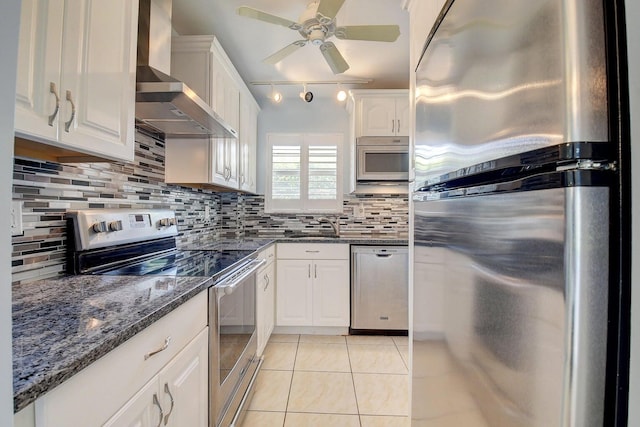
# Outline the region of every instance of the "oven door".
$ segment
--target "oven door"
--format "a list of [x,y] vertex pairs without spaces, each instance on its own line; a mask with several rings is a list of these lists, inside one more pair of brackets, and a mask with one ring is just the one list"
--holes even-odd
[[361,181],[407,181],[409,176],[408,170],[409,166],[409,154],[408,145],[357,145],[357,171],[356,180]]
[[257,349],[256,324],[256,283],[255,272],[265,260],[252,260],[220,281],[209,290],[210,342],[210,362],[211,420],[213,426],[228,426],[235,417],[250,382],[257,368],[258,362],[256,355]]

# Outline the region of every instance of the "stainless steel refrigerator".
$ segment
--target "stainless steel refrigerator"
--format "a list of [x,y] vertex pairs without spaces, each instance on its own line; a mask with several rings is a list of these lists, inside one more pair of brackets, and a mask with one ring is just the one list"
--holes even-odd
[[610,52],[612,35],[602,1],[588,0],[448,0],[427,40],[416,74],[415,184],[412,198],[413,266],[411,342],[412,360],[412,392],[411,415],[413,426],[581,426],[614,425],[620,407],[619,384],[619,320],[621,315],[619,257],[619,143],[615,128],[619,101],[613,93],[617,57]]

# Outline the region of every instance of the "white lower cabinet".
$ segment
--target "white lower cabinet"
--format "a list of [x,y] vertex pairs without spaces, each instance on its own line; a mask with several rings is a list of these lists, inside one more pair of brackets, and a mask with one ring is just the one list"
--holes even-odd
[[175,426],[206,427],[208,422],[208,357],[207,292],[204,291],[146,328],[60,385],[39,398],[35,402],[35,427],[106,426]]
[[256,277],[256,312],[257,321],[256,325],[257,333],[257,355],[261,356],[274,328],[275,322],[275,266],[274,262],[275,258],[275,246],[271,246],[260,253],[259,258],[263,258],[267,261],[265,265],[258,270]]
[[155,377],[150,381],[113,416],[105,423],[104,427],[130,426],[153,427],[160,425],[180,427],[181,426],[206,426],[208,419],[208,330],[205,329],[177,356]]
[[312,261],[306,260],[278,259],[277,264],[277,320],[276,322],[278,326],[313,326],[313,282],[311,278]]
[[277,277],[277,306],[276,325],[283,326],[349,327],[350,322],[350,309],[349,246],[340,244],[278,244]]
[[313,290],[312,317],[314,326],[349,326],[350,322],[350,317],[349,260],[315,260],[313,263]]

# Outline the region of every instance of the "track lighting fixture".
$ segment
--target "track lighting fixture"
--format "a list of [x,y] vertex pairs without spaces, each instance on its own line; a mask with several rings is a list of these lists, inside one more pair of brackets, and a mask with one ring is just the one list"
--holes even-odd
[[282,94],[279,92],[275,91],[274,85],[272,83],[271,85],[271,94],[270,99],[271,97],[272,102],[276,103],[276,104],[281,102],[282,100]]
[[344,102],[347,98],[347,93],[341,85],[345,84],[352,85],[361,85],[369,83],[373,80],[370,79],[358,79],[354,80],[330,81],[315,81],[311,82],[297,81],[263,81],[251,82],[252,85],[271,85],[271,92],[269,97],[273,103],[280,103],[283,99],[283,95],[275,89],[275,85],[302,85],[302,90],[299,94],[300,98],[309,103],[313,101],[314,95],[312,91],[308,90],[307,85],[337,85],[336,100],[339,102]]

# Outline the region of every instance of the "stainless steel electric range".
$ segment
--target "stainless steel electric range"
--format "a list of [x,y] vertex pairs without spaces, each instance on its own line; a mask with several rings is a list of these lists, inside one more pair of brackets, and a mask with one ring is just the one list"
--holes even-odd
[[215,427],[235,425],[242,416],[251,395],[252,386],[262,361],[257,358],[255,272],[265,261],[256,259],[254,250],[181,250],[176,247],[177,224],[174,212],[167,210],[92,209],[68,212],[69,230],[74,236],[69,241],[68,271],[77,274],[120,275],[131,276],[164,275],[212,278],[214,285],[209,288],[209,301],[210,425]]

